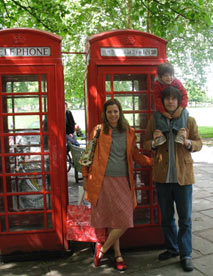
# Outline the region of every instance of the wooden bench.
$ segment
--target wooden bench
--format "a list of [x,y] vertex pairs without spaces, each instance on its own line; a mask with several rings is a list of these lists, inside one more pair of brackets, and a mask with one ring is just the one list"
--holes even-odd
[[73,146],[70,142],[69,146],[70,144],[70,149],[72,157],[73,167],[74,165],[75,179],[77,184],[81,179],[82,181],[83,177],[79,177],[79,175],[78,174],[82,172],[82,170],[81,172],[82,167],[79,163],[80,157],[82,152],[86,150],[85,149],[74,145]]

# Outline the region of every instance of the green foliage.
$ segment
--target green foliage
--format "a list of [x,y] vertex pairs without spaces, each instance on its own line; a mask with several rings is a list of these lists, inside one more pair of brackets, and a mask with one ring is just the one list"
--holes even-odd
[[[185,83],[190,91],[190,97],[195,97],[195,91],[200,89],[195,87],[202,87],[202,91],[205,91],[206,73],[213,60],[213,56],[212,52],[213,46],[212,38],[213,28],[212,20],[213,8],[213,4],[212,0],[178,0],[180,1],[169,0],[83,0],[0,0],[0,28],[21,27],[27,27],[47,30],[61,36],[62,38],[62,51],[69,51],[80,52],[85,51],[85,44],[88,36],[105,31],[116,29],[132,29],[149,32],[165,39],[168,41],[167,54],[169,61],[178,69],[177,72],[181,72],[178,76]],[[65,71],[65,84],[66,98],[72,101],[76,99],[80,102],[83,102],[85,59],[85,55],[73,55],[69,56],[63,55],[63,60]],[[196,80],[196,85],[191,83],[191,79]],[[203,95],[199,95],[198,100],[200,101]]]
[[189,80],[185,83],[185,87],[187,91],[188,97],[190,102],[203,102],[206,96],[205,92],[202,87],[201,89],[200,87],[199,87],[195,80]]
[[201,137],[202,138],[213,138],[213,127],[201,126],[199,127],[198,128],[199,133]]

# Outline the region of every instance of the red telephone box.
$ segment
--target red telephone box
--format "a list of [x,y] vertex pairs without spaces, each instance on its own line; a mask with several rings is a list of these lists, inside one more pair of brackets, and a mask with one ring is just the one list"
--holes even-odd
[[[96,124],[100,123],[103,104],[108,98],[117,98],[121,103],[127,118],[130,124],[136,131],[138,147],[147,154],[143,148],[143,139],[148,120],[154,110],[153,99],[153,84],[156,73],[157,66],[162,63],[167,61],[166,54],[166,41],[148,33],[131,30],[116,30],[102,33],[89,37],[86,44],[87,52],[87,76],[85,93],[87,126],[87,131],[90,132]],[[163,236],[160,224],[160,212],[157,200],[156,190],[152,178],[151,169],[147,168],[139,168],[135,167],[136,190],[138,205],[134,213],[134,221],[135,227],[128,230],[121,240],[123,247],[146,246],[159,245],[163,243]]]
[[8,29],[0,31],[0,250],[2,255],[10,254],[17,251],[29,252],[46,250],[47,251],[67,249],[67,243],[64,237],[64,227],[66,219],[67,192],[65,137],[64,101],[63,70],[61,59],[61,40],[58,36],[42,31],[30,29]]

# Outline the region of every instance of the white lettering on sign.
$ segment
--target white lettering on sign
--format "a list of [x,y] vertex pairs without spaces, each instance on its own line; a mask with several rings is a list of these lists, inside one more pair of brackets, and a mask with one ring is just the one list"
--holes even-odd
[[8,48],[4,47],[0,47],[0,57],[18,57],[16,56],[25,57],[29,57],[46,56],[50,56],[51,52],[51,51],[50,47],[12,47]]
[[101,56],[116,56],[123,57],[130,56],[145,57],[152,56],[156,57],[158,54],[158,49],[156,48],[101,48]]

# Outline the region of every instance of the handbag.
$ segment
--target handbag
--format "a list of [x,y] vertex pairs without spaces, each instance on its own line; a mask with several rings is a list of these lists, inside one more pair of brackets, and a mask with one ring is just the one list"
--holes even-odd
[[95,150],[97,143],[98,138],[100,134],[101,129],[99,125],[96,132],[96,133],[93,139],[90,140],[87,145],[85,151],[83,151],[80,157],[79,163],[83,166],[90,166],[92,164],[94,156]]
[[[82,199],[80,205],[68,205],[67,212],[66,238],[68,240],[78,241],[91,242],[95,242],[104,243],[106,239],[106,229],[104,228],[96,228],[92,227],[90,223],[91,213],[91,206],[85,205],[82,204]],[[83,200],[84,195],[84,193],[82,198]]]

